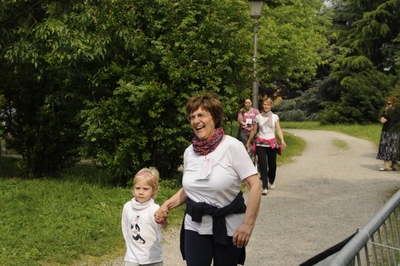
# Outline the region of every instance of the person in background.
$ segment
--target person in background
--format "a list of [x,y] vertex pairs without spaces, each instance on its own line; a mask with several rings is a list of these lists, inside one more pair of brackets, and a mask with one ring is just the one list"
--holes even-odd
[[[192,97],[186,104],[186,113],[194,134],[191,145],[184,151],[184,161],[182,187],[177,193],[163,203],[156,213],[156,221],[161,222],[166,218],[170,210],[186,203],[186,209],[181,231],[181,253],[188,266],[208,266],[212,263],[216,266],[237,266],[237,264],[244,264],[245,256],[245,250],[253,230],[260,207],[261,186],[256,169],[246,151],[244,145],[235,138],[225,134],[222,127],[223,117],[223,105],[213,93]],[[248,190],[248,198],[246,206],[241,189],[241,183],[245,184]]]
[[259,110],[252,108],[252,102],[250,98],[246,98],[244,102],[245,107],[240,109],[238,115],[237,120],[239,124],[239,129],[237,138],[244,144],[242,145],[246,145],[249,135],[253,128],[256,115],[260,114]]
[[[270,189],[275,189],[275,182],[277,163],[276,165],[277,154],[281,149],[286,147],[282,130],[281,129],[278,115],[274,114],[271,110],[273,106],[273,101],[269,98],[267,98],[262,101],[262,106],[263,110],[261,114],[256,116],[255,120],[255,124],[246,144],[247,149],[250,147],[252,138],[258,133],[258,135],[251,148],[256,151],[263,187],[262,195],[267,195],[269,186]],[[275,131],[277,131],[281,145],[279,145],[275,136]]]
[[155,167],[141,169],[133,178],[133,193],[134,197],[124,205],[122,213],[122,231],[126,245],[126,253],[124,258],[125,266],[138,266],[142,265],[151,266],[163,266],[163,257],[161,241],[162,234],[161,229],[167,227],[167,219],[160,224],[156,223],[154,215],[159,208],[159,205],[154,203],[159,187],[159,173]]
[[383,126],[382,127],[379,144],[378,153],[376,158],[383,161],[383,167],[379,168],[379,171],[384,171],[397,170],[398,168],[397,162],[398,158],[397,150],[398,146],[399,136],[398,132],[391,132],[392,125],[391,120],[391,110],[393,109],[393,105],[397,102],[397,98],[391,97],[387,99],[386,107],[383,114],[380,120]]

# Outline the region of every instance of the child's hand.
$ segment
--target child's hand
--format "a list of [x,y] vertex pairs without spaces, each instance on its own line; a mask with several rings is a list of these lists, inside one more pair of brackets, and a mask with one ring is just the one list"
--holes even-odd
[[162,218],[155,216],[155,220],[157,222],[155,223],[162,224],[164,223],[166,219],[164,218]]
[[160,224],[162,224],[166,221],[168,214],[168,210],[162,210],[164,209],[160,208],[155,212],[154,217],[155,215],[155,221]]

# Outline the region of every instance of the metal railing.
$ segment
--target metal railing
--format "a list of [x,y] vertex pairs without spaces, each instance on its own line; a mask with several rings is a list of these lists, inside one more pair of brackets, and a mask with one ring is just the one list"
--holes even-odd
[[392,266],[400,266],[400,237],[399,233],[400,229],[400,189],[367,224],[355,234],[347,244],[338,252],[336,254],[329,264],[329,266],[357,266],[366,265],[381,266],[385,265]]

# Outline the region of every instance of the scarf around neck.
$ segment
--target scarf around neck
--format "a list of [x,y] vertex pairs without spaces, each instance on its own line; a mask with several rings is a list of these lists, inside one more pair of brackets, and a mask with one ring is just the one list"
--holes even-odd
[[196,154],[201,155],[206,155],[210,153],[216,149],[221,141],[222,141],[224,134],[223,128],[219,126],[212,135],[205,140],[201,140],[196,136],[192,139],[193,149]]
[[274,128],[272,118],[272,113],[273,115],[272,111],[266,112],[263,111],[261,114],[262,116],[267,118],[267,121],[264,123],[267,127]]

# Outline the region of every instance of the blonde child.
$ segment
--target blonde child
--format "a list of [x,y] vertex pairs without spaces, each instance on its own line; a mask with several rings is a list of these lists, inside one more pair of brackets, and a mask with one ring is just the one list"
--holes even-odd
[[161,242],[161,229],[167,227],[167,220],[160,224],[155,222],[154,213],[159,209],[159,205],[154,202],[159,186],[159,173],[155,167],[141,169],[133,178],[133,198],[124,205],[122,213],[122,231],[126,243],[125,266],[139,266],[143,265],[150,266],[163,266],[163,256]]

